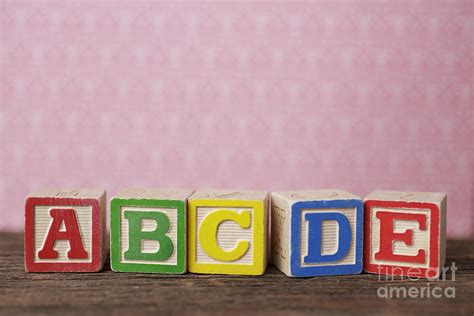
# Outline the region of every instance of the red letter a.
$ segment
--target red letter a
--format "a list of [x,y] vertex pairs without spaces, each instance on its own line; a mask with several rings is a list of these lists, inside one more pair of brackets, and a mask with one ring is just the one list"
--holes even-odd
[[[88,254],[85,250],[83,245],[74,209],[51,209],[50,214],[53,219],[53,221],[51,225],[42,250],[39,251],[38,256],[41,259],[56,259],[58,256],[58,252],[53,249],[56,240],[68,240],[70,245],[70,249],[68,253],[68,259],[88,259]],[[60,225],[64,220],[65,231],[60,231]]]

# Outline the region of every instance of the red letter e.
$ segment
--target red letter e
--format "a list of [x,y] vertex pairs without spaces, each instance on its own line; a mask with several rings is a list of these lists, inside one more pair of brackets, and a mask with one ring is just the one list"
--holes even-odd
[[414,263],[418,263],[422,264],[426,262],[425,250],[419,248],[417,255],[413,256],[409,255],[398,255],[393,253],[393,241],[403,241],[406,245],[411,246],[413,245],[413,230],[408,229],[402,233],[394,233],[394,220],[410,221],[414,221],[418,222],[420,230],[427,230],[426,215],[422,214],[415,214],[391,212],[380,211],[376,213],[376,217],[380,220],[380,247],[379,252],[375,254],[375,259],[378,260],[394,261]]

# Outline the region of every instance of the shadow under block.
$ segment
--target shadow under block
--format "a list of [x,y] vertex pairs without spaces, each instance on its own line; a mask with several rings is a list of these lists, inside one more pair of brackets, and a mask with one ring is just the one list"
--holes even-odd
[[254,191],[208,190],[198,190],[188,200],[188,268],[190,272],[198,273],[215,274],[261,275],[265,272],[267,264],[268,220],[268,207],[269,197],[266,192]]
[[445,263],[446,225],[447,197],[445,193],[400,192],[394,191],[376,191],[365,197],[365,220],[364,271],[371,273],[393,275],[402,275],[412,277],[435,278],[440,274],[440,270]]
[[181,274],[186,272],[186,218],[187,198],[192,194],[193,190],[151,189],[127,189],[117,194],[111,201],[111,267],[114,272],[137,272],[171,274]]
[[330,275],[355,274],[361,273],[362,269],[363,223],[363,204],[361,198],[348,192],[337,190],[307,190],[303,191],[281,191],[272,193],[272,211],[271,215],[272,237],[272,261],[274,265],[288,276],[297,277],[304,277]]
[[25,255],[25,269],[29,272],[96,272],[101,270],[106,256],[106,244],[105,239],[106,229],[105,225],[106,203],[106,192],[102,190],[95,190],[79,189],[75,190],[49,189],[33,193],[26,198],[25,207],[25,229],[24,233]]

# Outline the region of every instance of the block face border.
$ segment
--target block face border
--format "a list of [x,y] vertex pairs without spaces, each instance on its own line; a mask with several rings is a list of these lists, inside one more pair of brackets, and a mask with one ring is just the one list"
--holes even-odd
[[[101,270],[102,266],[102,252],[101,248],[106,246],[102,244],[102,229],[101,217],[100,200],[93,198],[74,198],[52,197],[27,197],[25,205],[25,230],[24,234],[25,256],[25,268],[27,272],[97,272]],[[34,246],[35,232],[35,214],[34,210],[35,206],[92,206],[92,233],[91,250],[92,262],[60,262],[56,263],[52,262],[35,262]]]
[[[210,200],[188,200],[188,270],[193,273],[216,274],[258,275],[262,275],[265,271],[266,253],[266,248],[265,243],[267,230],[265,226],[265,201],[239,200]],[[253,265],[243,264],[209,264],[196,262],[197,234],[196,220],[197,218],[197,208],[202,206],[205,207],[249,207],[253,208],[253,261]]]
[[[143,199],[112,198],[111,202],[110,217],[110,265],[112,270],[116,272],[139,272],[148,273],[171,274],[182,274],[186,272],[186,220],[185,201],[177,200]],[[177,265],[169,265],[130,263],[121,263],[121,256],[120,241],[121,233],[121,224],[120,211],[123,206],[150,208],[173,208],[177,210],[177,243],[175,250],[177,253]]]
[[[363,208],[363,204],[362,200],[356,199],[349,199],[345,200],[331,200],[309,201],[303,201],[294,203],[291,207],[291,216],[290,243],[291,247],[290,254],[290,267],[291,275],[297,277],[326,276],[331,275],[358,274],[362,272],[363,264],[362,260],[363,258],[362,250],[363,246],[363,229],[364,223]],[[300,250],[301,229],[300,224],[301,220],[301,216],[303,209],[341,209],[356,208],[356,215],[355,254],[355,264],[335,265],[304,267],[300,267]]]
[[[439,275],[439,268],[440,258],[439,254],[440,248],[440,209],[437,204],[429,202],[417,202],[395,201],[367,200],[364,206],[365,219],[364,236],[365,240],[364,245],[365,249],[364,254],[364,271],[377,274],[396,275],[426,278],[427,276],[431,277],[435,277]],[[413,268],[396,265],[380,265],[371,263],[371,215],[373,207],[379,207],[389,209],[429,209],[431,218],[430,226],[430,252],[428,268]],[[395,268],[402,273],[393,274],[392,270]],[[430,271],[436,271],[436,275],[429,275]],[[410,271],[414,269],[417,271]]]

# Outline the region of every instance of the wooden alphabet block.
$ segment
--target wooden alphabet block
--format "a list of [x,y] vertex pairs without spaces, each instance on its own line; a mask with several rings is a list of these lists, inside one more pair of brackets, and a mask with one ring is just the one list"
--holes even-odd
[[188,199],[188,267],[190,272],[198,273],[219,274],[262,275],[265,271],[267,263],[268,221],[268,193],[255,191],[207,190],[199,190]]
[[307,190],[303,191],[281,191],[272,193],[272,211],[271,215],[272,227],[272,263],[288,276],[297,277],[303,277],[327,275],[356,274],[362,271],[363,204],[361,198],[348,192],[337,190]]
[[440,272],[440,268],[444,266],[445,260],[447,195],[442,193],[401,192],[391,191],[376,191],[365,197],[364,270],[370,273],[427,278],[436,278]]
[[174,274],[181,274],[186,272],[186,219],[187,199],[194,191],[188,190],[154,189],[127,189],[117,194],[111,201],[111,267],[114,272],[136,272]]
[[27,272],[96,272],[101,270],[106,256],[105,234],[106,194],[104,190],[70,190],[52,189],[50,190],[43,190],[32,194],[26,198],[25,209],[25,231],[24,235],[25,249],[25,267]]

